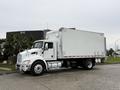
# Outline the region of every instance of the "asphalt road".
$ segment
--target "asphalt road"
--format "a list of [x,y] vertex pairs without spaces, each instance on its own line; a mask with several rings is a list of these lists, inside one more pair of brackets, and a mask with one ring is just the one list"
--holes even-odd
[[93,70],[87,71],[89,70],[84,70],[80,68],[81,69],[74,69],[62,70],[49,72],[44,74],[45,75],[39,76],[32,76],[28,74],[22,74],[18,73],[3,75],[0,76],[0,90],[120,90],[120,64],[113,64],[111,65],[97,65]]

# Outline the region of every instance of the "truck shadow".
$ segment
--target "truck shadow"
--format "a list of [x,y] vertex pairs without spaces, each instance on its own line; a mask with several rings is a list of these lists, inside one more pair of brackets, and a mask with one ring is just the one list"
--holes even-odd
[[[58,74],[63,73],[61,74],[66,73],[71,73],[75,72],[73,73],[80,72],[94,72],[100,70],[100,69],[96,67],[91,70],[86,70],[82,68],[66,68],[54,70],[47,71],[42,75],[37,75],[41,77],[42,76],[51,75]],[[20,75],[27,76],[33,76],[29,73],[31,72],[26,72],[28,73],[23,73]]]
[[99,68],[94,68],[91,70],[86,70],[83,68],[68,68],[66,69],[65,67],[64,69],[52,70],[49,71],[44,74],[56,74],[68,72],[68,73],[71,72],[88,72],[91,71],[89,72],[99,70]]

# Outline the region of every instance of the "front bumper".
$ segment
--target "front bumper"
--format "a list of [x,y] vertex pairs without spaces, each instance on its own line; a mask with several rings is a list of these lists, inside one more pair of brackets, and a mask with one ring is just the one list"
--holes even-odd
[[23,72],[30,71],[30,67],[32,67],[30,65],[22,64],[16,64],[16,70],[19,72]]

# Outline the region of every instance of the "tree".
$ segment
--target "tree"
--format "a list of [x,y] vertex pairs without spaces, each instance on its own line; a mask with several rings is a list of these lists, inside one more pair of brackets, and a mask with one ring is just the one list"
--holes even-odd
[[0,62],[4,61],[3,60],[3,46],[4,44],[3,43],[7,40],[3,39],[0,39]]
[[7,38],[6,43],[4,47],[5,48],[4,53],[7,57],[12,56],[16,56],[19,52],[28,48],[31,48],[32,45],[34,40],[32,37],[27,37],[23,34],[18,33],[14,33],[12,34]]
[[107,56],[113,56],[114,51],[111,47],[108,51],[107,49]]
[[6,39],[0,39],[0,44],[6,41]]

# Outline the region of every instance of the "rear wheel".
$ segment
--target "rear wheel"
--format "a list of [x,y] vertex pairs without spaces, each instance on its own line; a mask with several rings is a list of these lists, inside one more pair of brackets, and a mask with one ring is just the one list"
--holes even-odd
[[88,60],[84,60],[82,64],[84,65],[82,65],[84,69],[85,68],[87,70],[91,70],[95,65],[95,64],[94,60],[90,59],[86,59]]
[[45,66],[43,62],[37,62],[33,63],[33,64],[31,68],[31,74],[34,75],[39,75],[43,74],[43,73],[45,70]]

